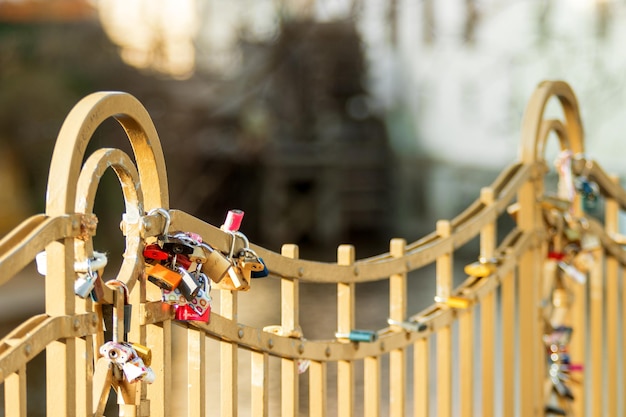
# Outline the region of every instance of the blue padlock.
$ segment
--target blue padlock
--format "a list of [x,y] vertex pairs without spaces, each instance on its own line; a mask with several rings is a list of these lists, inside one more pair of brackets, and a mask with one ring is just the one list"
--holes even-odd
[[251,278],[264,278],[268,276],[269,275],[269,271],[265,263],[262,258],[258,257],[257,256],[258,261],[263,265],[263,269],[259,271],[256,271],[252,270],[251,273]]
[[375,342],[378,338],[378,334],[376,331],[368,330],[352,330],[348,333],[335,333],[336,338],[341,339],[347,339],[352,342]]

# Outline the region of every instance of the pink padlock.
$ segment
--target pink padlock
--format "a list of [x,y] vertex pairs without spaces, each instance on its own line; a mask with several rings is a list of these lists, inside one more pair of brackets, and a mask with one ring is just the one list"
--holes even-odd
[[225,221],[221,228],[225,231],[234,232],[239,230],[244,214],[244,211],[237,209],[233,209],[228,211]]

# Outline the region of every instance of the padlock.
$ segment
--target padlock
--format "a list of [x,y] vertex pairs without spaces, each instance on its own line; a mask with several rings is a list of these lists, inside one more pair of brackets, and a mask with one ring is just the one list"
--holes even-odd
[[558,266],[562,269],[566,276],[571,278],[580,284],[585,284],[586,280],[586,274],[585,274],[579,270],[574,266],[566,263],[562,261],[558,262]]
[[99,295],[101,296],[101,284],[100,276],[104,268],[107,264],[107,256],[103,253],[93,251],[93,257],[88,258],[84,261],[78,261],[74,263],[74,268],[78,275],[78,276],[74,283],[74,291],[76,295],[84,299],[91,295],[94,289],[100,294],[93,294],[94,296]]
[[236,264],[239,269],[247,282],[252,278],[252,272],[260,272],[264,270],[264,265],[256,258],[250,257],[243,255],[236,258]]
[[201,245],[199,245],[194,247],[194,250],[188,257],[191,262],[194,262],[199,264],[203,264],[207,262],[207,255],[205,251]]
[[91,293],[95,287],[96,281],[99,277],[97,271],[92,271],[85,273],[80,273],[78,277],[74,283],[74,291],[76,295],[84,299],[86,299]]
[[130,360],[135,356],[135,352],[129,344],[123,342],[119,342],[109,341],[101,346],[99,349],[99,353],[104,357],[108,359],[113,363],[118,365],[122,365]]
[[181,293],[188,301],[192,301],[197,295],[201,288],[200,284],[193,275],[189,273],[186,269],[182,267],[178,267],[178,271],[182,278],[177,288]]
[[[105,283],[110,289],[122,288],[124,296],[123,313],[123,327],[124,339],[126,339],[126,335],[130,332],[132,312],[132,304],[129,304],[129,295],[127,286],[122,282],[118,280],[110,280]],[[111,322],[116,319],[113,313],[113,305],[109,305],[111,306]],[[111,326],[111,331],[113,331],[113,340],[116,341],[116,335],[114,331],[114,325]],[[103,316],[104,314],[104,304],[103,307]]]
[[143,251],[143,255],[146,260],[152,260],[158,262],[163,262],[167,261],[170,256],[168,252],[163,249],[157,244],[150,244],[145,247]]
[[[256,254],[249,246],[249,242],[246,236],[240,232],[236,231],[231,233],[232,237],[231,249],[229,254],[229,258],[233,264],[233,269],[238,275],[243,277],[242,285],[238,285],[233,276],[233,272],[229,271],[231,278],[237,289],[242,290],[248,290],[253,271],[257,272],[261,272],[265,269],[265,265],[260,260]],[[237,236],[243,241],[244,246],[235,257],[234,252]]]
[[244,211],[237,209],[233,209],[228,211],[226,218],[223,225],[220,228],[225,231],[230,232],[235,232],[239,230],[244,215]]
[[187,305],[181,306],[176,307],[175,315],[175,319],[181,321],[199,321],[208,323],[210,319],[210,313],[211,311],[210,304],[203,314],[198,314],[188,303]]
[[263,265],[263,268],[257,271],[258,270],[252,270],[251,273],[251,278],[253,279],[260,278],[264,278],[268,276],[269,276],[269,271],[265,263],[262,258],[258,257],[258,261]]
[[575,187],[577,191],[581,194],[582,198],[582,206],[585,211],[593,211],[597,208],[600,194],[599,185],[595,182],[590,180],[585,176],[581,176],[576,178],[575,183]]
[[183,305],[187,304],[187,300],[182,294],[178,287],[177,289],[170,290],[161,289],[162,296],[161,298],[164,303],[171,305]]
[[181,233],[175,233],[177,234],[163,236],[161,242],[161,246],[163,249],[171,254],[180,254],[189,255],[193,253],[194,249],[194,245],[192,241],[185,235]]
[[463,309],[467,308],[471,303],[469,299],[463,297],[455,296],[451,296],[445,297],[435,296],[434,298],[435,302],[444,304],[452,308]]
[[210,296],[211,287],[210,283],[204,274],[200,273],[198,275],[198,280],[201,284],[201,287],[196,296],[192,300],[187,303],[193,309],[200,315],[204,315],[206,310],[211,308],[211,302],[212,300]]
[[[99,350],[100,354],[109,360],[113,364],[123,371],[124,375],[128,382],[132,383],[141,380],[151,384],[155,379],[155,374],[143,360],[141,356],[135,349],[133,344],[122,342],[118,342],[110,341],[101,346]],[[144,348],[149,349],[141,345],[136,345]],[[151,353],[149,357],[151,361]]]
[[232,265],[229,259],[223,254],[219,251],[215,250],[206,244],[204,247],[208,248],[208,254],[206,262],[202,264],[202,268],[205,273],[213,282],[218,283],[225,277]]
[[425,330],[429,327],[425,323],[421,323],[417,321],[399,321],[388,318],[387,321],[389,325],[393,325],[398,326],[409,332],[420,332]]
[[175,269],[177,270],[179,266],[185,268],[183,269],[189,270],[191,267],[193,263],[187,255],[181,254],[175,254],[172,258],[170,266],[171,269]]
[[336,333],[335,335],[337,339],[347,339],[352,342],[375,342],[378,338],[378,334],[376,331],[368,330],[352,330],[348,333]]
[[249,274],[244,276],[244,271],[237,266],[234,265],[229,268],[228,272],[227,277],[218,284],[218,288],[242,291],[247,291],[249,288]]
[[153,283],[159,287],[170,291],[177,287],[182,279],[182,276],[178,272],[171,269],[163,265],[158,263],[152,264],[146,264],[146,268],[145,271],[149,281]]
[[465,266],[464,271],[467,275],[481,278],[486,277],[492,274],[497,271],[497,266],[499,262],[498,258],[493,258],[489,259],[481,257],[478,262],[474,262]]
[[150,366],[151,364],[152,355],[151,350],[149,347],[136,343],[131,343],[131,347],[135,350],[136,354],[140,357],[146,366]]

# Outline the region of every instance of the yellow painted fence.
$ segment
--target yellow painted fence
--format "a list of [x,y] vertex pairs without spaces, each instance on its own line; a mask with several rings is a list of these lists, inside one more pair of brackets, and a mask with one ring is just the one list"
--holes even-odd
[[[130,95],[114,92],[95,93],[81,100],[69,114],[60,131],[51,162],[45,213],[27,219],[0,241],[0,285],[5,284],[36,259],[45,277],[45,313],[28,319],[0,341],[0,381],[4,389],[4,416],[28,416],[36,406],[27,396],[27,363],[44,350],[46,358],[46,416],[105,415],[112,407],[119,416],[175,416],[242,415],[242,392],[246,391],[249,415],[368,416],[615,416],[624,414],[623,349],[625,315],[623,285],[626,239],[620,234],[619,214],[626,206],[626,194],[617,180],[585,156],[582,125],[575,95],[565,82],[543,82],[531,96],[522,125],[519,161],[504,170],[491,185],[482,189],[479,198],[456,218],[437,222],[435,231],[412,243],[400,238],[391,240],[388,253],[357,260],[353,245],[340,245],[335,263],[300,260],[298,246],[286,243],[279,254],[248,242],[232,222],[218,227],[170,207],[164,155],[153,122],[142,105]],[[93,206],[100,179],[110,167],[118,177],[126,204],[121,227],[126,244],[118,276],[103,274],[103,254],[94,250],[92,240],[98,228]],[[265,269],[280,286],[280,323],[259,328],[238,321],[240,290],[256,291],[249,278]],[[330,312],[336,307],[336,335],[328,340],[307,340],[300,325],[300,285],[335,285],[336,296],[322,302]],[[357,286],[376,281],[389,283],[380,303],[388,309],[386,328],[364,330],[356,327]],[[124,128],[134,155],[106,147],[84,155],[95,129],[111,117]],[[436,283],[431,306],[420,312],[409,312],[411,272],[434,266]],[[480,241],[475,261],[463,267],[464,283],[454,288],[455,251],[476,238]],[[207,322],[193,305],[202,286],[219,302]],[[557,140],[556,189],[549,184],[552,161],[546,161],[546,141]],[[544,110],[552,100],[563,110],[558,118],[547,119]],[[514,226],[501,234],[502,218],[513,219]],[[190,307],[198,316],[193,320],[179,320]],[[584,210],[593,204],[603,210],[594,217]],[[269,398],[278,391],[280,405],[271,409]],[[163,302],[164,294],[176,293],[177,302]]]

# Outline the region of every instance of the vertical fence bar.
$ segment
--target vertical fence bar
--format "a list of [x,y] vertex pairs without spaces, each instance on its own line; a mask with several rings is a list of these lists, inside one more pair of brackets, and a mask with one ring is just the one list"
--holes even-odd
[[[172,357],[171,353],[172,339],[172,324],[171,320],[167,320],[159,324],[155,324],[146,326],[146,334],[147,346],[151,348],[152,358],[152,363],[151,367],[154,372],[156,377],[154,382],[147,386],[147,396],[149,400],[150,416],[159,417],[167,417],[171,415],[172,368]],[[149,299],[160,299],[161,295],[161,290],[155,285],[145,286]]]
[[[626,268],[622,265],[620,274],[621,282],[621,290],[619,299],[621,302],[621,327],[620,331],[621,341],[620,345],[622,353],[626,348]],[[626,399],[623,394],[626,390],[626,360],[622,354],[621,363],[621,393],[620,397],[621,407],[621,416],[626,415]]]
[[[294,417],[298,416],[299,402],[298,365],[296,360],[285,358],[281,358],[281,417]],[[294,332],[299,331],[299,280],[296,278],[291,279],[285,278],[281,278],[281,326],[284,332]],[[299,259],[299,246],[292,244],[284,244],[281,249],[281,254],[286,257],[294,259]]]
[[430,348],[429,350],[430,337],[425,337],[416,341],[413,347],[414,351],[413,383],[414,385],[414,417],[425,417],[429,416],[430,398],[429,382],[430,374]]
[[[237,370],[238,358],[237,343],[226,341],[220,341],[220,374],[221,396],[221,417],[236,417],[238,413],[238,387]],[[225,318],[235,320],[237,316],[237,292],[222,290],[220,293],[220,314]]]
[[[481,336],[481,344],[482,356],[481,360],[482,370],[482,382],[481,386],[482,398],[482,417],[491,417],[494,415],[495,383],[495,370],[494,366],[495,362],[495,341],[496,301],[494,292],[492,291],[485,295],[481,301],[481,314],[480,318]],[[494,258],[497,244],[496,225],[495,219],[483,227],[480,234],[480,247],[481,257],[489,260]],[[484,187],[481,191],[480,199],[485,206],[490,207],[494,202],[494,190],[488,187]]]
[[[399,348],[390,352],[390,370],[389,415],[392,417],[404,417],[406,414],[406,348]],[[390,290],[390,309],[389,316],[392,320],[401,321],[406,320],[407,308],[407,272],[392,275],[389,280]],[[406,239],[395,238],[390,241],[390,255],[395,258],[400,258],[404,256],[406,249]]]
[[[586,362],[587,350],[587,345],[589,338],[587,331],[587,289],[590,284],[582,285],[575,284],[570,287],[573,301],[570,308],[572,328],[573,329],[571,339],[569,346],[571,362],[580,364],[585,363],[585,367],[583,377],[579,378],[579,383],[569,385],[574,397],[572,404],[572,409],[575,416],[586,416],[587,391],[589,366]],[[596,263],[600,260],[596,258]]]
[[251,351],[251,399],[252,417],[268,417],[268,375],[269,355],[264,352]]
[[501,327],[502,349],[502,416],[511,416],[515,415],[515,325],[516,320],[515,316],[516,304],[515,298],[516,278],[514,272],[511,272],[502,279],[501,286]]
[[323,362],[311,361],[308,372],[309,372],[309,413],[310,417],[325,417],[327,413],[327,363]]
[[[459,409],[461,417],[470,417],[474,415],[474,400],[473,396],[474,378],[474,308],[470,305],[466,310],[459,312],[458,320],[459,324],[459,339],[458,343],[459,349],[459,361],[460,369],[459,380],[460,400]],[[493,361],[493,357],[489,357],[489,361]]]
[[26,417],[27,407],[26,365],[22,365],[18,371],[8,375],[4,382],[5,396],[5,417]]
[[[131,323],[130,332],[128,335],[130,341],[136,342],[144,346],[148,346],[147,337],[147,331],[146,326],[141,323],[142,306],[146,304],[147,293],[146,280],[136,280],[134,288],[129,297],[129,301],[133,307],[134,313],[131,313]],[[149,402],[147,398],[148,394],[147,384],[143,382],[136,387],[139,398],[136,401],[139,407],[137,414],[138,417],[150,416]]]
[[187,413],[188,417],[204,417],[206,413],[206,335],[202,332],[191,328],[187,330],[187,357],[188,361],[187,370]]
[[[76,366],[75,362],[76,346],[76,339],[69,338],[64,340],[51,342],[46,349],[46,399],[47,416],[60,416],[69,417],[76,415],[76,394],[73,386],[76,379]],[[48,244],[46,248],[48,274],[45,281],[45,298],[46,312],[50,317],[74,314],[75,308],[75,296],[73,288],[74,272],[74,238],[68,238]],[[47,196],[53,198],[58,196]]]
[[[539,293],[543,258],[543,244],[536,243],[532,247],[521,254],[518,260],[518,316],[520,349],[517,356],[519,364],[519,408],[521,416],[534,416],[543,413],[544,404],[542,390],[545,368],[545,364],[540,313],[538,306],[540,301]],[[518,194],[519,211],[517,215],[518,228],[526,233],[535,233],[542,225],[540,209],[537,203],[537,194],[541,189],[539,182],[543,178],[537,178],[522,185]]]
[[[452,392],[452,370],[451,366],[452,358],[452,332],[450,326],[445,326],[437,331],[437,408],[439,417],[451,417]],[[436,295],[444,300],[450,296],[452,288],[452,272],[453,268],[452,251],[452,244],[449,251],[436,259]],[[436,229],[437,233],[441,238],[445,239],[451,236],[451,223],[447,220],[439,220],[436,225]]]
[[[93,415],[93,394],[94,354],[94,335],[86,335],[85,338],[76,338],[76,372],[77,378],[76,382],[77,414],[78,417],[85,417]],[[79,300],[76,305],[76,313],[79,314],[92,311],[92,303],[90,299]]]
[[152,368],[156,375],[155,381],[147,387],[148,391],[148,397],[150,401],[150,416],[161,417],[170,417],[171,387],[172,389],[171,378],[172,363],[171,358],[171,344],[172,340],[171,333],[171,321],[167,320],[160,324],[156,325],[150,325],[147,329],[148,344],[152,350]]
[[[619,264],[617,260],[614,256],[608,256],[606,262],[606,343],[607,385],[606,389],[607,395],[607,404],[606,415],[618,415],[618,403],[619,399],[618,384],[618,367],[616,366],[619,362],[618,349],[618,339],[619,325],[618,321],[619,313],[618,301],[619,287]],[[605,199],[605,230],[609,236],[614,236],[619,230],[619,207],[618,202],[611,198]],[[611,179],[614,183],[619,184],[619,178],[612,175]]]
[[603,250],[593,250],[596,261],[591,269],[589,285],[589,298],[590,302],[589,311],[589,334],[590,364],[587,377],[591,384],[590,400],[591,404],[592,415],[596,416],[605,415],[603,408],[603,347],[605,342],[603,338],[603,306],[604,300],[603,291],[604,255]]
[[380,384],[380,356],[369,356],[364,359],[364,413],[365,417],[380,417],[380,399],[381,395]]
[[[352,416],[354,408],[354,366],[352,360],[339,360],[337,364],[338,376],[338,416]],[[354,329],[355,317],[355,283],[337,283],[337,332],[343,334],[347,334]],[[337,254],[338,260],[338,265],[353,265],[355,258],[355,250],[353,245],[339,245]]]

